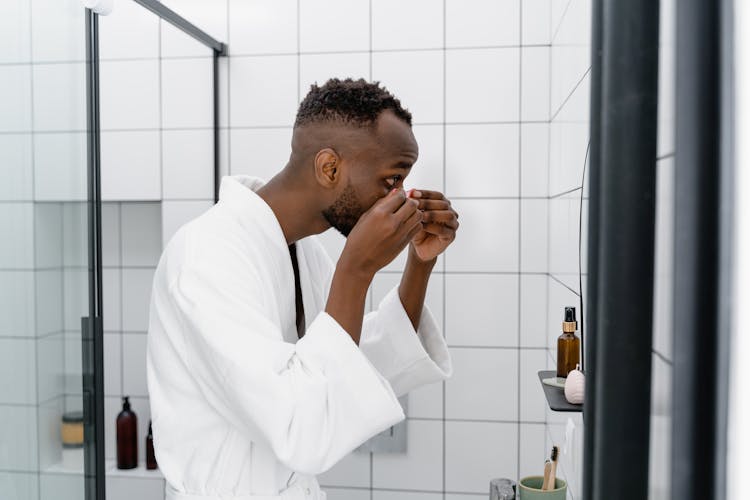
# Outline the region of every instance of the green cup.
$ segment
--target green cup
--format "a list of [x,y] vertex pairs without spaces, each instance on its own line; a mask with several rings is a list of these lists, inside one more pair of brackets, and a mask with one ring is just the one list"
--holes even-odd
[[541,490],[544,479],[544,476],[528,476],[520,480],[518,487],[520,500],[566,500],[567,496],[567,484],[565,480],[558,478],[555,481],[555,489],[551,490]]

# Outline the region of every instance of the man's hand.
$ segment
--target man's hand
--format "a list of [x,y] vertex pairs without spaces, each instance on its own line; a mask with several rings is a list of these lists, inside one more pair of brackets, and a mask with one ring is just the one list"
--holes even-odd
[[407,193],[407,197],[418,200],[418,209],[423,211],[422,222],[422,230],[411,239],[411,246],[414,253],[420,260],[424,262],[433,260],[441,253],[454,241],[459,224],[458,220],[458,213],[452,209],[450,201],[440,192],[420,189],[412,189]]

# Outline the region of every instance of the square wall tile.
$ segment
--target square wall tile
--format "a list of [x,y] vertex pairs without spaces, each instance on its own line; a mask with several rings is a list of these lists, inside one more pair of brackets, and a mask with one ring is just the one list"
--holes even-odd
[[472,422],[460,422],[450,421],[445,423],[446,444],[446,466],[445,489],[451,491],[472,492],[486,494],[491,479],[498,477],[517,478],[518,436],[518,425],[506,423]]
[[161,253],[161,205],[157,203],[124,203],[121,208],[122,254],[122,266],[157,266]]
[[545,422],[545,411],[547,407],[546,398],[538,379],[538,371],[546,369],[547,357],[547,351],[543,349],[520,349],[520,378],[519,383],[520,405],[520,420],[526,422]]
[[321,87],[329,78],[337,78],[342,79],[351,78],[355,80],[361,78],[370,81],[370,52],[354,52],[352,53],[318,54],[304,54],[300,56],[299,97],[301,102],[309,92],[311,85],[315,83]]
[[521,312],[520,317],[521,347],[546,347],[547,329],[547,320],[546,316],[547,306],[547,293],[548,277],[544,274],[525,274],[520,277],[521,292],[520,297]]
[[514,421],[518,419],[518,393],[519,389],[518,370],[518,351],[514,349],[468,348],[451,348],[450,353],[455,369],[452,377],[445,381],[445,417],[450,419],[490,420]]
[[0,405],[0,420],[4,425],[0,427],[0,441],[6,450],[14,450],[14,453],[0,453],[0,468],[6,472],[17,471],[38,472],[37,421],[37,406],[14,406]]
[[[549,237],[550,246],[549,255],[549,272],[559,276],[575,279],[575,289],[578,290],[579,252],[579,228],[582,224],[580,208],[580,191],[574,193],[575,197],[560,197],[549,200],[549,226],[550,230]],[[584,240],[580,240],[582,252]]]
[[180,59],[165,59],[161,61],[161,125],[165,128],[213,127],[213,60],[209,58],[184,58]]
[[522,199],[520,203],[521,209],[521,272],[538,272],[542,273],[547,271],[548,235],[548,200],[540,199]]
[[520,44],[520,2],[516,0],[447,0],[445,5],[446,11],[446,47],[515,46]]
[[103,328],[104,332],[117,332],[121,331],[121,288],[120,269],[114,268],[103,268],[102,285],[103,298],[102,311]]
[[30,132],[32,127],[32,109],[31,104],[32,88],[31,65],[2,65],[0,69],[0,79],[3,83],[4,90],[0,95],[0,132]]
[[144,269],[131,268],[122,270],[122,315],[123,331],[132,332],[146,332],[148,328],[150,299],[154,272],[154,268]]
[[479,125],[446,125],[446,191],[449,196],[519,197],[519,124],[481,124]]
[[68,202],[62,204],[63,246],[63,266],[68,267],[84,267],[88,266],[88,206],[87,202]]
[[229,48],[232,55],[286,53],[296,53],[298,49],[298,4],[297,0],[229,0]]
[[352,452],[339,461],[330,469],[317,477],[319,483],[324,488],[331,486],[369,488],[371,481],[371,453]]
[[443,50],[428,51],[377,52],[372,54],[372,79],[379,82],[401,101],[401,105],[411,111],[414,123],[435,123],[443,121]]
[[12,201],[31,200],[33,196],[32,171],[32,134],[27,132],[22,134],[0,134],[0,178],[4,179],[0,187],[0,201]]
[[101,192],[103,201],[124,200],[157,200],[161,198],[161,175],[160,134],[156,129],[152,131],[127,131],[123,132],[103,131],[101,135],[102,148],[101,159],[102,169]]
[[65,380],[65,397],[70,399],[72,397],[76,402],[75,409],[82,410],[82,391],[82,337],[80,332],[68,332],[64,334]]
[[231,129],[230,134],[231,151],[230,149],[231,175],[244,174],[259,177],[267,182],[284,168],[290,159],[291,149],[292,127],[285,128]]
[[32,32],[31,46],[32,50],[32,59],[37,62],[62,61],[85,61],[85,37],[83,32],[85,24],[85,10],[79,1],[73,0],[33,0],[31,4]]
[[131,334],[125,333],[122,336],[122,373],[123,377],[122,384],[122,390],[124,395],[139,396],[148,396],[148,391],[146,377],[146,347],[147,335],[140,333]]
[[517,272],[519,261],[518,249],[519,209],[518,200],[495,200],[491,199],[475,200],[452,200],[452,206],[459,215],[460,226],[455,241],[446,249],[445,263],[447,272],[470,272],[474,271],[489,272]]
[[[17,472],[0,472],[0,497],[14,499],[31,499],[38,498],[39,494],[39,476],[37,473]],[[367,499],[369,500],[369,492]]]
[[[36,313],[35,316],[36,331],[37,337],[51,333],[63,331],[63,306],[67,298],[63,296],[63,271],[53,269],[51,270],[37,270],[35,274],[35,301],[34,308]],[[88,283],[87,282],[81,291],[83,293],[88,293]]]
[[0,234],[10,236],[0,248],[0,268],[9,269],[31,269],[34,265],[34,234],[33,230],[34,208],[32,203],[0,203]]
[[85,497],[85,475],[79,474],[39,473],[39,500],[73,500]]
[[0,4],[0,63],[13,63],[30,62],[31,58],[31,48],[29,43],[31,27],[30,11],[28,2],[21,0],[8,0]]
[[445,278],[446,282],[446,303],[445,307],[446,321],[446,338],[450,345],[511,347],[518,345],[518,275],[480,274],[447,274]]
[[262,126],[293,126],[297,108],[298,86],[298,65],[297,56],[282,55],[284,56],[250,56],[233,58],[230,74],[230,91],[231,95],[230,122],[231,127]]
[[443,415],[443,382],[439,382],[421,386],[411,391],[408,396],[407,418],[414,419],[423,418],[442,419]]
[[107,267],[112,266],[120,266],[120,253],[121,249],[120,244],[120,203],[114,202],[103,202],[101,210],[102,214],[102,258],[103,266]]
[[548,197],[549,145],[549,123],[522,123],[521,128],[521,156],[520,160],[521,168],[521,197]]
[[406,2],[395,0],[381,0],[372,3],[372,50],[390,50],[442,48],[443,44],[443,7],[441,3],[430,0],[413,0]]
[[99,32],[100,60],[123,59],[135,59],[158,58],[160,54],[159,23],[159,17],[155,15],[149,10],[135,2],[118,2],[110,15],[99,16]]
[[102,61],[100,65],[101,111],[101,130],[126,129],[156,129],[160,126],[159,77],[159,60],[136,60],[134,61]]
[[35,272],[30,270],[24,271],[8,271],[2,270],[0,274],[0,336],[27,337],[35,337]]
[[6,338],[0,338],[0,404],[16,404],[33,405],[37,403],[35,366],[36,362],[36,342],[32,339]]
[[198,217],[213,206],[213,202],[207,200],[203,201],[166,201],[162,202],[162,248],[165,248],[169,241],[177,230],[183,225],[193,219]]
[[541,121],[548,120],[550,116],[549,95],[550,88],[549,47],[523,47],[521,51],[522,82],[521,89],[521,121]]
[[545,437],[546,433],[545,424],[534,424],[522,423],[520,426],[520,446],[519,453],[520,457],[519,470],[519,477],[526,477],[532,475],[541,475],[543,471],[544,462],[540,467],[540,459],[548,455],[550,450],[546,449]]
[[443,481],[443,424],[438,421],[411,420],[407,421],[407,451],[403,453],[373,453],[372,474],[372,483],[374,488],[417,490],[441,490]]
[[39,402],[47,401],[53,398],[60,397],[64,394],[64,381],[65,377],[64,368],[64,340],[63,333],[57,333],[37,339],[37,359],[35,360],[37,364],[37,396]]
[[122,361],[123,357],[122,342],[122,334],[116,333],[108,333],[103,335],[104,341],[103,350],[104,348],[104,394],[107,396],[118,396],[124,392],[122,381]]
[[213,199],[214,193],[214,172],[213,168],[214,142],[213,129],[203,130],[166,130],[162,132],[163,177],[163,199]]
[[[116,423],[116,418],[122,408],[122,401],[121,397],[113,397],[105,396],[104,407],[105,421],[110,423],[110,425],[105,425],[105,459],[116,459],[116,425],[111,424]],[[137,414],[139,421],[141,416]],[[133,402],[131,399],[131,406]]]
[[301,2],[299,16],[300,50],[304,52],[339,51],[353,51],[370,50],[370,4],[368,0],[322,0],[315,2]]
[[61,267],[63,262],[63,229],[62,204],[58,203],[36,203],[34,211],[34,250],[35,256],[34,260],[36,268],[44,268]]
[[491,49],[449,50],[446,54],[446,120],[451,123],[462,122],[514,121],[519,121],[519,75],[520,69],[519,48],[493,48]]
[[41,201],[86,201],[88,197],[87,172],[87,140],[85,132],[37,134],[34,139],[34,181],[35,199]]
[[38,431],[39,451],[39,469],[44,470],[61,462],[63,449],[60,429],[62,417],[64,412],[64,396],[61,395],[40,403],[38,411]]
[[522,20],[521,31],[521,39],[523,45],[550,45],[550,31],[549,27],[550,21],[550,0],[524,0],[520,3]]
[[412,167],[404,183],[406,189],[413,187],[439,191],[445,193],[443,177],[443,166],[444,162],[443,153],[443,125],[413,125],[412,130],[418,144],[419,152],[418,160]]

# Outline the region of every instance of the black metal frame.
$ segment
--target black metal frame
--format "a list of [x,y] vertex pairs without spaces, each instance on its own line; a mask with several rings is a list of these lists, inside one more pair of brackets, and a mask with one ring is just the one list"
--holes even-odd
[[[84,465],[85,499],[90,500],[105,500],[104,398],[103,333],[102,321],[103,301],[102,285],[101,212],[101,189],[99,83],[98,15],[86,8],[85,23],[86,51],[87,116],[88,246],[89,316],[82,318],[82,372],[84,427]],[[213,50],[214,202],[218,201],[220,175],[219,134],[219,76],[218,57],[227,55],[227,48],[225,44],[216,40],[176,13],[155,0],[133,0]]]
[[593,12],[590,203],[589,302],[586,414],[584,470],[584,499],[628,500],[647,498],[649,461],[654,249],[658,73],[659,3],[652,0],[596,0]]
[[726,499],[726,458],[731,282],[731,234],[733,195],[733,95],[732,86],[733,30],[731,1],[705,2],[698,0],[677,1],[676,64],[677,91],[676,96],[676,128],[674,292],[674,348],[672,446],[672,498],[683,500],[715,498]]

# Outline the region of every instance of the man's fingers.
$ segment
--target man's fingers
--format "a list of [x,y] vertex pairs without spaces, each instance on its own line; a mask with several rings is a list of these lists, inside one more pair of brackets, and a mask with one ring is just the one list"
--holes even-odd
[[451,209],[447,210],[432,210],[424,212],[423,222],[432,222],[451,223],[455,222],[455,228],[457,228],[458,220],[457,222],[458,214]]
[[445,199],[444,195],[437,191],[435,191],[420,189],[415,190],[420,192],[420,196],[417,198],[422,200],[427,199],[440,200]]
[[416,212],[418,212],[418,204],[417,200],[409,199],[405,199],[404,203],[395,211],[394,216],[403,223]]
[[419,208],[423,210],[446,210],[450,209],[451,205],[450,201],[446,199],[441,200],[425,199],[419,199]]
[[376,203],[384,209],[388,213],[393,213],[397,211],[403,205],[406,200],[406,196],[403,189],[397,189],[397,190],[389,192],[386,196],[378,200]]
[[456,229],[443,224],[437,223],[422,223],[422,229],[431,234],[439,236],[447,236],[455,233]]

